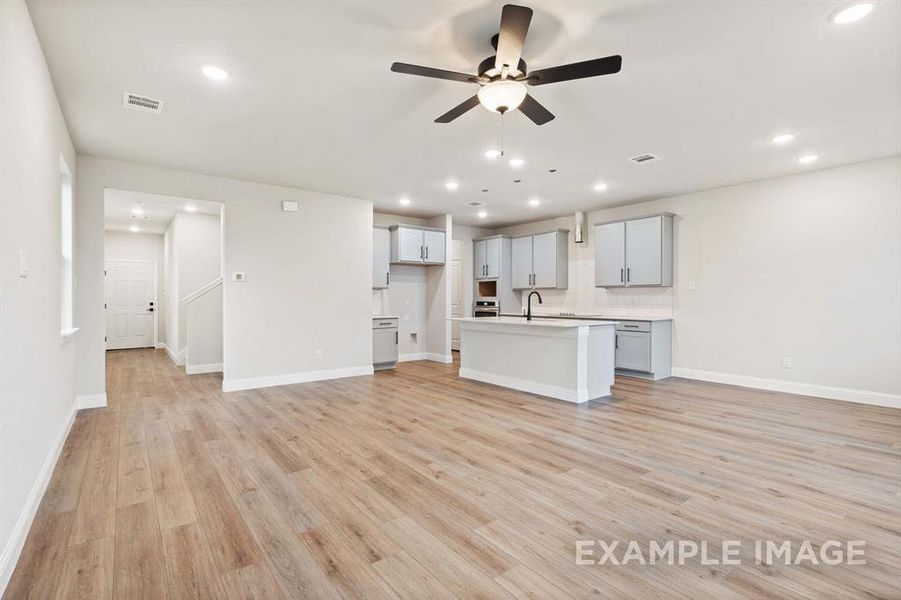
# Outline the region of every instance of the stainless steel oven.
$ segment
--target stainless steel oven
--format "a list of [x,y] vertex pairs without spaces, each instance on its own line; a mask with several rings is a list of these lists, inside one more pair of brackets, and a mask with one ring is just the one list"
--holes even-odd
[[495,300],[478,300],[474,303],[473,312],[473,317],[499,317],[499,307]]

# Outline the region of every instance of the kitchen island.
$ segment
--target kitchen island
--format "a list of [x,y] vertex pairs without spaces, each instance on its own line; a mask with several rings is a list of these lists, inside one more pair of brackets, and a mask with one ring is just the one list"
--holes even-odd
[[614,376],[616,321],[596,321],[568,319],[538,319],[530,321],[520,317],[467,318],[456,318],[460,328],[460,377],[479,381],[572,402],[579,403],[609,395]]

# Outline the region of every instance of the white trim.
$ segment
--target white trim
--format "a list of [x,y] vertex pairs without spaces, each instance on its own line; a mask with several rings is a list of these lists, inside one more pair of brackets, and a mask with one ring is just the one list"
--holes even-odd
[[0,596],[8,584],[17,563],[38,508],[50,481],[52,474],[74,421],[77,410],[77,403],[74,403],[53,449],[47,457],[36,479],[25,504],[0,556]]
[[452,363],[453,359],[452,354],[444,355],[436,353],[426,353],[426,360],[447,364]]
[[67,339],[72,337],[75,333],[79,331],[79,327],[74,327],[70,328],[61,329],[60,335],[62,339]]
[[185,360],[185,356],[187,348],[183,349],[177,353],[173,352],[171,348],[165,343],[162,343],[157,346],[165,350],[169,357],[176,366],[180,366],[184,365]]
[[107,393],[102,393],[100,394],[86,395],[78,396],[76,399],[76,405],[79,410],[84,409],[101,408],[107,406]]
[[369,375],[375,373],[372,365],[292,373],[287,374],[235,379],[223,379],[222,390],[228,392],[261,388],[333,379]]
[[424,360],[428,360],[428,353],[424,352],[417,353],[400,354],[398,357],[398,362],[420,361]]
[[191,293],[181,299],[181,302],[190,303],[196,300],[214,289],[215,289],[223,284],[223,278],[220,276]]
[[187,375],[195,374],[199,374],[221,372],[223,371],[223,367],[222,363],[213,363],[209,364],[185,365],[185,371]]
[[[463,378],[470,379],[504,387],[557,399],[573,403],[583,403],[590,400],[587,388],[576,390],[534,382],[522,379],[460,367],[459,376]],[[599,395],[598,398],[608,396],[610,392],[608,387],[606,393]]]
[[705,381],[793,394],[836,400],[888,407],[901,409],[901,395],[811,384],[707,371],[692,369],[673,367],[672,372],[673,376]]

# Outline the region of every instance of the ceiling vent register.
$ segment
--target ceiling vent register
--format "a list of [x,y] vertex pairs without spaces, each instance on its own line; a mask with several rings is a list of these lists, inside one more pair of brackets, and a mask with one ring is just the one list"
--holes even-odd
[[144,96],[126,92],[123,96],[123,106],[134,110],[138,110],[155,114],[159,114],[162,109],[162,101]]
[[652,154],[642,154],[630,158],[631,161],[637,164],[641,164],[652,161],[660,160],[660,157]]

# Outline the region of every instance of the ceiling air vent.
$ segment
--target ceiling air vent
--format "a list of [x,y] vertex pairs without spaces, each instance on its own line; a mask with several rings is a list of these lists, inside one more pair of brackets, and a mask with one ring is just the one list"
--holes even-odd
[[660,160],[660,157],[652,154],[640,154],[642,155],[635,156],[630,158],[631,161],[637,164],[641,164],[652,161]]
[[162,107],[162,102],[163,101],[127,92],[123,96],[123,103],[124,107],[136,110],[139,110],[156,114],[160,114]]

